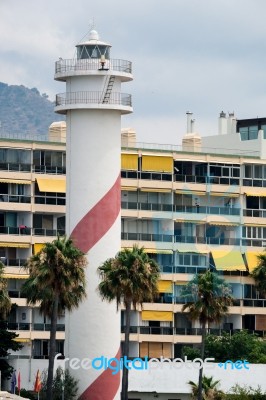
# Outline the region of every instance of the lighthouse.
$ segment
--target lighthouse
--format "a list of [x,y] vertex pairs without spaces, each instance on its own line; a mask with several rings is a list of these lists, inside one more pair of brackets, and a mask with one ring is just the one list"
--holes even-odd
[[[132,112],[131,94],[122,93],[121,89],[122,83],[133,80],[131,61],[110,58],[111,45],[100,40],[98,33],[92,29],[88,38],[76,46],[76,57],[72,59],[59,59],[55,65],[55,79],[66,83],[65,93],[57,94],[55,109],[57,113],[66,115],[67,135],[66,145],[67,151],[67,195],[66,228],[67,233],[87,256],[88,264],[86,269],[87,291],[87,298],[75,311],[66,315],[66,333],[65,356],[80,361],[72,362],[71,374],[79,381],[79,398],[83,400],[111,400],[120,398],[120,374],[114,374],[108,369],[95,369],[89,360],[102,357],[107,359],[120,357],[120,316],[116,309],[116,304],[102,301],[97,290],[99,282],[98,267],[107,259],[115,256],[121,247],[120,194],[121,116]],[[100,360],[94,367],[100,366]]]

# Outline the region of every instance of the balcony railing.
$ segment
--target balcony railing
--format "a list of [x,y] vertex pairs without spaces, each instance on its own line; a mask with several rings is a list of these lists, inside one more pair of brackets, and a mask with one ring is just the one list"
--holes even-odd
[[4,257],[1,257],[0,260],[5,266],[19,267],[23,267],[25,264],[27,260],[25,259],[8,259]]
[[122,231],[121,235],[121,239],[124,240],[132,240],[151,241],[168,242],[172,242],[173,238],[173,236],[171,235],[157,234],[141,233],[123,233]]
[[[121,232],[121,240],[144,241],[164,242],[171,243],[182,243],[199,244],[218,245],[241,246],[239,245],[250,247],[266,247],[266,239],[227,238],[219,237],[201,237],[191,236],[175,235],[155,234],[149,233]],[[1,232],[1,226],[0,228],[0,234]]]
[[[12,322],[8,322],[8,330],[23,331],[31,331],[29,330],[38,331],[50,331],[51,325],[52,324],[36,323],[29,323],[19,322],[14,323]],[[65,331],[65,324],[57,324],[56,329],[58,331]]]
[[36,228],[27,227],[23,228],[19,227],[14,227],[0,226],[0,235],[2,234],[15,235],[27,235],[48,236],[61,236],[65,235],[65,230],[63,229],[56,229]]
[[65,106],[75,104],[101,104],[118,105],[127,106],[131,107],[132,105],[131,95],[117,92],[112,92],[105,102],[105,92],[93,91],[90,92],[86,91],[81,91],[79,92],[72,92],[64,93],[56,95],[56,106]]
[[25,172],[30,172],[31,170],[31,164],[20,163],[2,162],[0,164],[0,170],[10,171]]
[[66,200],[65,197],[61,197],[43,196],[34,196],[35,204],[56,205],[64,205],[66,204]]
[[155,203],[128,202],[122,201],[121,205],[122,209],[146,210],[153,211],[165,211],[174,212],[191,213],[195,213],[215,215],[227,215],[240,216],[240,208],[221,207],[211,206],[213,207],[205,206],[186,206],[169,204]]
[[57,166],[33,165],[32,167],[32,171],[36,173],[47,174],[52,174],[61,175],[61,174],[65,175],[66,173],[66,167],[62,166]]
[[[95,71],[101,69],[100,59],[66,59],[64,60],[60,60],[55,63],[55,74],[62,74],[78,71]],[[116,59],[112,59],[108,60],[106,59],[105,65],[105,69],[107,68],[112,71],[122,72],[127,73],[132,73],[132,62],[126,60]]]
[[16,195],[4,194],[0,194],[0,202],[4,202],[21,203],[31,203],[31,196],[25,195]]
[[175,242],[178,243],[189,243],[200,244],[221,245],[226,245],[239,246],[241,242],[241,239],[230,238],[212,237],[203,237],[189,236],[175,235]]
[[[186,335],[191,336],[193,335],[198,336],[202,336],[202,328],[189,328],[181,327],[183,328],[175,327],[157,327],[135,326],[130,326],[130,334],[160,335]],[[232,335],[241,331],[243,329],[235,329],[213,328],[208,328],[207,331],[208,334],[214,334],[212,335],[220,336],[226,333]],[[266,337],[266,331],[260,330],[246,330],[251,334],[255,334],[261,337]],[[121,333],[125,333],[125,326],[121,326]]]
[[243,212],[243,216],[252,217],[266,218],[266,210],[250,209],[244,209]]

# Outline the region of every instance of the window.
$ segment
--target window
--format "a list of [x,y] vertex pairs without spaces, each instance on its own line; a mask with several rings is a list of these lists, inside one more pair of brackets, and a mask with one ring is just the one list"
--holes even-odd
[[256,140],[258,137],[258,126],[254,125],[254,126],[243,127],[239,128],[240,136],[241,137],[241,141],[252,140]]

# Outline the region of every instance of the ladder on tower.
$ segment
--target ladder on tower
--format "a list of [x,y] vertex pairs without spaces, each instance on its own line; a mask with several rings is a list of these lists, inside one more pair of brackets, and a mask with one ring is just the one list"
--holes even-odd
[[111,75],[109,79],[108,83],[104,96],[102,103],[104,104],[109,103],[110,98],[111,94],[115,79],[115,76]]

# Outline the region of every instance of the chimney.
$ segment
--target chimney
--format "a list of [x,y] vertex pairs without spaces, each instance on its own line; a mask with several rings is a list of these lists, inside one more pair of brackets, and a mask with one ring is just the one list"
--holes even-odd
[[186,112],[187,118],[187,133],[191,133],[192,131],[192,119],[193,113],[189,111]]
[[48,140],[54,142],[60,142],[65,143],[66,141],[66,122],[64,121],[60,121],[58,122],[54,122],[50,125],[48,135]]
[[122,129],[121,134],[121,146],[124,147],[136,147],[136,133],[132,128],[128,128],[126,129]]
[[220,114],[218,121],[218,134],[220,135],[224,135],[228,133],[228,121],[225,113],[222,111]]

